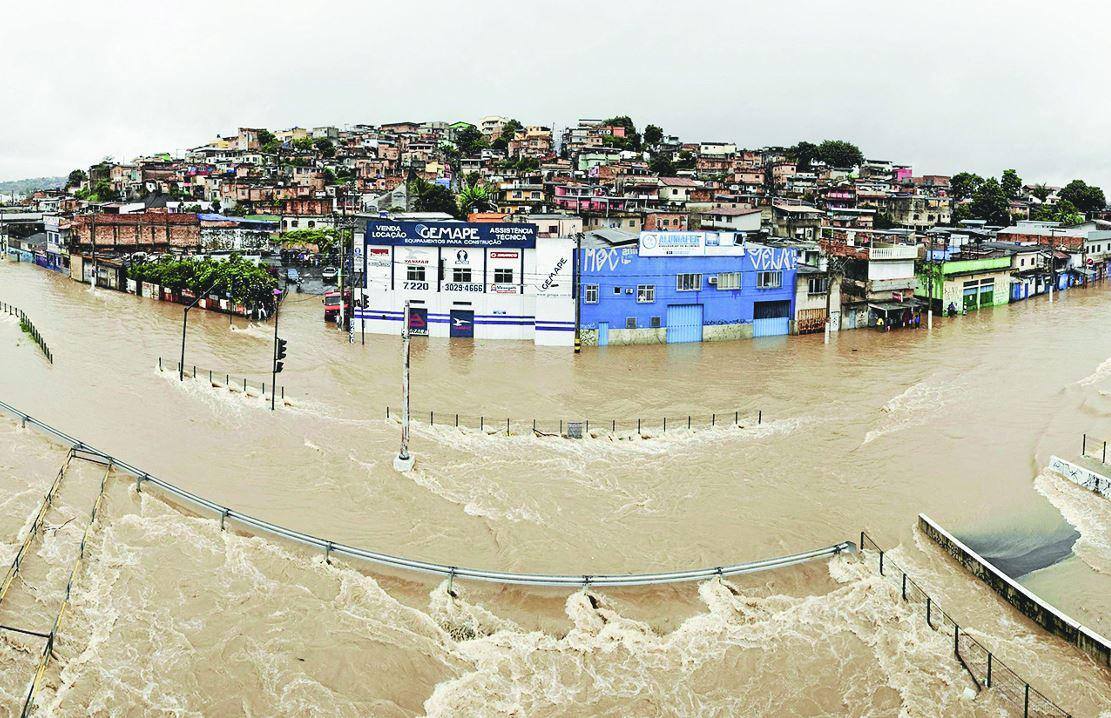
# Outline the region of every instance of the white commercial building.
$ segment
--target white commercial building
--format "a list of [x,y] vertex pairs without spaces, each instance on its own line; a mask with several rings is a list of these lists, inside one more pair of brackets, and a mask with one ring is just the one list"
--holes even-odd
[[574,309],[573,288],[574,240],[564,237],[538,237],[535,224],[394,221],[370,218],[360,222],[355,231],[355,263],[364,267],[365,286],[356,290],[353,317],[358,328],[374,333],[401,334],[406,300],[410,305],[410,333],[436,337],[534,340],[535,344],[572,346],[574,338]]

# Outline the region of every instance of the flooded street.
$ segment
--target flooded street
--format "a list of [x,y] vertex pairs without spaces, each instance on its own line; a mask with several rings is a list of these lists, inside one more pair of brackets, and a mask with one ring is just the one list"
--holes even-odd
[[[0,317],[0,400],[192,492],[264,519],[337,542],[449,565],[517,572],[591,574],[712,567],[799,552],[871,534],[976,637],[1074,716],[1111,715],[1111,680],[1089,658],[1026,621],[915,531],[916,516],[924,512],[1060,609],[1103,635],[1111,634],[1111,511],[1107,501],[1042,471],[1052,454],[1077,461],[1082,435],[1111,439],[1111,285],[1066,291],[1052,304],[1040,299],[935,322],[933,331],[853,332],[737,342],[570,350],[513,342],[413,339],[413,409],[435,411],[445,423],[413,425],[414,472],[393,471],[400,430],[385,408],[400,405],[400,340],[324,328],[320,296],[293,294],[282,307],[279,333],[290,342],[282,383],[287,404],[271,413],[268,398],[210,386],[207,370],[268,384],[274,327],[198,310],[190,312],[186,365],[199,375],[180,383],[171,365],[180,351],[182,307],[82,285],[30,266],[0,261],[0,298],[25,309],[54,352],[51,366],[10,317]],[[93,531],[57,656],[48,670],[38,715],[976,715],[999,715],[1003,705],[986,692],[973,700],[951,650],[873,569],[850,557],[722,581],[657,588],[565,592],[457,583],[458,599],[438,580],[323,559],[290,545],[219,530],[219,522],[181,512],[123,480],[110,481],[106,503]],[[0,548],[7,562],[65,457],[67,449],[5,417],[0,420]],[[79,520],[47,533],[36,553],[42,587],[21,586],[34,610],[0,604],[0,622],[28,621],[48,630],[102,469],[85,465],[66,478],[87,484],[57,509]],[[643,420],[649,439],[629,430],[578,441],[514,431],[513,436],[450,426],[454,414],[523,419]],[[0,635],[0,716],[17,711],[42,643]],[[712,413],[729,417],[713,428],[655,430],[663,418]]]

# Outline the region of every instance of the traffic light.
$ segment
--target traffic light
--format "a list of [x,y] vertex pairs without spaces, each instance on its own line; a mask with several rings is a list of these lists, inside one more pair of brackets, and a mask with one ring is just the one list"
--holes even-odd
[[283,369],[283,363],[281,360],[287,356],[287,340],[278,337],[276,346],[275,359],[274,373],[280,373]]

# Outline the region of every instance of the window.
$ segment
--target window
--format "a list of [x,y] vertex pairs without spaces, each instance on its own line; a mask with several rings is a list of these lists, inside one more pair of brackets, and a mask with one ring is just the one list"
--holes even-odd
[[782,271],[763,271],[757,273],[757,288],[778,288],[782,286]]
[[426,277],[425,266],[408,265],[406,269],[406,281],[425,281]]
[[470,268],[462,267],[455,267],[452,271],[452,281],[458,283],[470,283],[472,280],[472,271]]
[[617,286],[613,287],[613,294],[615,295],[619,295],[623,292],[620,286]]
[[514,281],[514,273],[512,268],[496,268],[494,271],[494,283],[501,284],[512,284]]
[[635,317],[628,317],[626,320],[626,329],[637,329],[637,322]]
[[689,273],[685,274],[678,274],[676,287],[677,291],[700,291],[702,284],[702,274],[698,273]]
[[637,295],[636,299],[637,303],[651,303],[655,301],[655,285],[637,285]]
[[650,324],[651,328],[661,328],[661,318],[658,316],[654,316],[650,318]]
[[808,294],[813,295],[826,293],[828,286],[828,279],[825,277],[811,277],[807,279],[808,285]]
[[585,285],[585,291],[584,302],[588,304],[597,304],[598,302],[599,287],[595,284]]
[[737,290],[741,289],[741,276],[740,272],[729,272],[727,273],[719,273],[717,276],[716,285],[718,290]]

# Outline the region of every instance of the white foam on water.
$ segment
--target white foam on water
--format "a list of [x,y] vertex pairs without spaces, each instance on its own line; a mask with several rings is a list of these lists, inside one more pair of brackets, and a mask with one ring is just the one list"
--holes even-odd
[[1045,497],[1080,534],[1072,549],[1074,554],[1090,567],[1102,574],[1111,575],[1111,500],[1074,483],[1067,478],[1047,469],[1035,478],[1034,485],[1037,491]]
[[577,715],[896,715],[971,715],[973,706],[965,691],[970,682],[950,654],[948,640],[930,630],[895,597],[893,588],[875,577],[855,559],[839,558],[830,563],[830,574],[843,585],[822,596],[749,595],[730,582],[714,580],[701,584],[697,590],[706,610],[682,622],[676,630],[662,634],[644,622],[626,618],[605,595],[580,591],[567,598],[565,612],[572,625],[564,637],[497,627],[497,622],[483,624],[458,646],[472,663],[472,671],[440,684],[423,705],[428,716]]
[[961,398],[961,383],[957,380],[939,380],[933,378],[913,384],[884,404],[880,411],[882,416],[875,421],[879,426],[868,431],[862,443],[866,445],[884,436],[923,424],[926,420],[936,416],[945,408]]
[[1094,372],[1076,382],[1080,386],[1091,386],[1100,383],[1111,376],[1111,358],[1108,358],[1099,365]]

